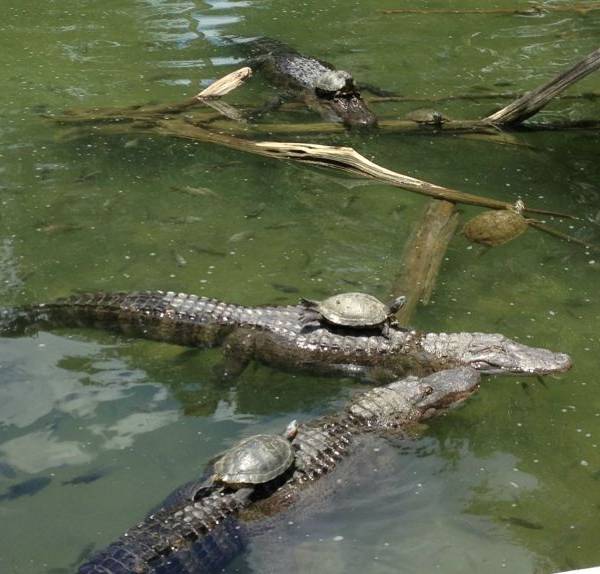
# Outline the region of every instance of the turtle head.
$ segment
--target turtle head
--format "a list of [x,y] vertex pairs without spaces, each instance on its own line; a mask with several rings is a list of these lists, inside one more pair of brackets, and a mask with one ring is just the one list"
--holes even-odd
[[394,314],[402,308],[406,304],[407,300],[406,296],[403,295],[396,298],[389,303],[388,306],[390,310],[390,313]]
[[315,92],[318,97],[333,97],[345,93],[352,93],[356,92],[356,89],[352,75],[348,72],[341,70],[329,70],[321,75],[317,80],[315,86]]

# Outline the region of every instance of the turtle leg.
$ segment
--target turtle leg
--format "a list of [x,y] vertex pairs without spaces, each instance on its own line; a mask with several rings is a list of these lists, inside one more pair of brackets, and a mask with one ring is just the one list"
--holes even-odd
[[308,331],[317,329],[321,327],[321,315],[319,312],[312,310],[308,305],[312,302],[306,300],[302,300],[303,305],[305,301],[306,301],[307,308],[303,311],[300,317],[300,322],[302,326],[302,331]]

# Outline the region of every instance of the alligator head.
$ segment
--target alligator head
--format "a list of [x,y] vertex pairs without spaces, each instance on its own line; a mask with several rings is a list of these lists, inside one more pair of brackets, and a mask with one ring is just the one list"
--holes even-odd
[[365,393],[350,405],[349,412],[367,423],[369,427],[381,428],[401,426],[427,419],[462,403],[478,389],[480,377],[479,372],[469,367],[465,367],[440,371],[426,377],[411,376]]
[[318,80],[315,87],[315,94],[320,105],[326,114],[351,127],[374,127],[377,123],[377,118],[366,105],[355,85],[353,78],[348,72],[341,70],[330,70],[322,75]]
[[567,371],[571,366],[571,359],[567,354],[554,352],[541,348],[530,347],[514,341],[499,334],[469,333],[462,333],[446,334],[426,334],[421,343],[424,350],[433,355],[443,364],[457,364],[468,365],[486,374],[533,374],[540,375]]

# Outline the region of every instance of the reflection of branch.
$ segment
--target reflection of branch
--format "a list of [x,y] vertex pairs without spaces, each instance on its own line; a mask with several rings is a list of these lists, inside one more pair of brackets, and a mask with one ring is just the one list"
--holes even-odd
[[483,8],[461,9],[437,8],[410,8],[388,9],[381,11],[386,14],[468,14],[491,15],[497,14],[520,15],[537,15],[549,12],[573,12],[581,14],[596,10],[600,10],[600,2],[591,2],[591,3],[568,5],[550,5],[534,4],[526,8]]
[[407,295],[407,302],[396,314],[398,321],[401,325],[408,325],[416,308],[419,303],[427,304],[435,286],[435,282],[445,253],[458,224],[458,215],[452,202],[432,200],[428,204],[421,218],[417,223],[404,249],[401,267],[392,287],[393,296]]
[[600,49],[597,49],[575,65],[538,88],[524,95],[504,108],[485,118],[485,120],[496,125],[512,125],[520,123],[538,112],[554,97],[574,83],[600,68]]

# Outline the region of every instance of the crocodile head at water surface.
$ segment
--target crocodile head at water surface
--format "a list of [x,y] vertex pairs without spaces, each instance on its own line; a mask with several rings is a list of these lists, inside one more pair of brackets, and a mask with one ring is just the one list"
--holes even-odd
[[427,333],[422,337],[421,344],[423,349],[445,361],[454,355],[461,364],[469,365],[485,374],[535,374],[540,375],[558,372],[564,372],[570,369],[572,364],[568,354],[553,352],[547,349],[527,346],[510,339],[500,334],[476,333]]

